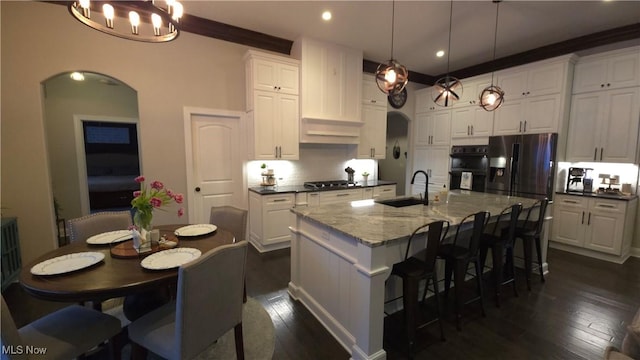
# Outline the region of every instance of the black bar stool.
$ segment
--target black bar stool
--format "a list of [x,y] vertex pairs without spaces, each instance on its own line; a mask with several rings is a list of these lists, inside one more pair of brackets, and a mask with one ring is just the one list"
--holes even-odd
[[[530,292],[531,288],[530,277],[532,269],[532,246],[535,242],[539,271],[541,282],[545,282],[543,270],[541,243],[541,238],[546,210],[549,201],[547,197],[543,199],[538,201],[528,210],[526,218],[523,222],[518,224],[515,235],[516,239],[523,239],[523,244],[525,261],[525,275],[528,289]],[[538,210],[538,218],[535,220],[531,220],[531,216],[534,210]]]
[[[435,264],[438,251],[442,237],[448,232],[449,223],[445,221],[436,221],[421,226],[414,230],[408,240],[404,261],[394,264],[391,273],[401,278],[403,285],[403,293],[404,321],[406,328],[408,347],[408,357],[411,359],[417,330],[434,322],[439,321],[441,338],[444,340],[443,326],[441,320],[438,288]],[[425,289],[422,299],[423,304],[430,281],[433,285],[437,316],[435,319],[422,324],[417,324],[417,314],[420,309],[418,302],[419,283],[422,279],[426,280]],[[412,242],[415,248],[417,244],[424,245],[423,249],[410,256]]]

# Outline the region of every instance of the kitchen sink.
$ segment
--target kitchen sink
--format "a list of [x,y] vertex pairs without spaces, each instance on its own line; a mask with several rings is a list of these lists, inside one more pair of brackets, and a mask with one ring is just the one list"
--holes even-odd
[[384,200],[378,201],[378,203],[391,206],[398,208],[399,207],[403,207],[415,205],[422,205],[424,200],[420,199],[411,197],[412,198],[404,198],[396,199]]

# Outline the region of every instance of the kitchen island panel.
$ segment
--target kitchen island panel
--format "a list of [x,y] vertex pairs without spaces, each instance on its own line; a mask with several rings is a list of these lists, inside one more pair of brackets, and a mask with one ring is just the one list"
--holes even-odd
[[[296,215],[290,227],[292,233],[291,250],[291,281],[289,285],[289,292],[293,298],[302,302],[337,340],[350,352],[352,359],[382,360],[387,358],[383,346],[385,286],[393,265],[403,260],[408,238],[416,227],[435,220],[446,219],[452,223],[451,232],[466,214],[484,210],[489,211],[496,217],[504,207],[520,201],[526,209],[536,201],[532,199],[471,192],[451,191],[445,200],[428,206],[418,205],[397,208],[372,202],[367,206],[336,205],[312,207],[297,207],[291,210]],[[412,253],[421,247],[416,243]]]

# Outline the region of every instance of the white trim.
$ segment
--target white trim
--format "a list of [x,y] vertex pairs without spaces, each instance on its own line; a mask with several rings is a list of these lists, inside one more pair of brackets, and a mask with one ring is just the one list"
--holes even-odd
[[140,143],[139,118],[114,117],[110,115],[85,115],[73,114],[75,144],[76,152],[79,186],[81,212],[82,216],[88,215],[90,211],[89,192],[88,187],[86,163],[86,155],[82,121],[104,122],[123,123],[135,124],[138,143],[138,158],[141,174],[142,172],[142,163]]
[[[240,135],[242,140],[246,135],[246,125],[247,121],[245,112],[216,109],[197,107],[191,107],[185,106],[183,109],[183,123],[185,138],[185,160],[186,166],[187,188],[186,194],[187,202],[187,221],[191,221],[195,215],[196,207],[193,190],[195,187],[195,182],[193,176],[193,156],[192,131],[191,120],[193,115],[200,115],[216,117],[238,118]],[[247,189],[246,162],[248,158],[245,153],[242,157],[242,189]],[[248,209],[248,190],[242,193],[242,208]],[[239,145],[242,149],[246,150],[246,146]]]

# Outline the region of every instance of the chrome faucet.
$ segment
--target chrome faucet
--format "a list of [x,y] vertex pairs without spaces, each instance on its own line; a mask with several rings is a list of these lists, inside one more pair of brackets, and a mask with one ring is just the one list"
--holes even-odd
[[428,185],[429,179],[428,175],[425,171],[419,170],[413,174],[411,181],[411,184],[414,184],[415,178],[418,173],[420,173],[424,174],[425,178],[425,194],[423,199],[423,203],[424,205],[428,205]]

